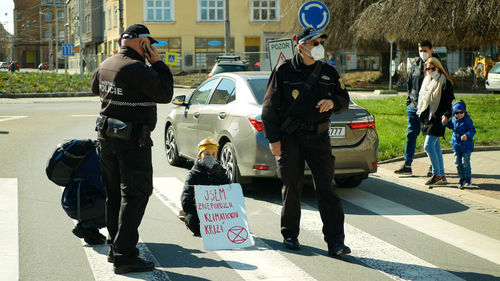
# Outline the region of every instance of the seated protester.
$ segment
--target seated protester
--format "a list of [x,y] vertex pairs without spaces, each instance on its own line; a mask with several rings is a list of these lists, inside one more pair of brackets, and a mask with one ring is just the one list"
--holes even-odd
[[220,185],[229,184],[230,180],[225,173],[225,170],[216,159],[218,150],[217,143],[208,138],[203,140],[202,140],[198,146],[198,158],[195,162],[186,179],[184,189],[181,196],[181,202],[184,213],[184,220],[187,227],[192,231],[195,236],[200,236],[200,222],[197,213],[194,190],[194,185]]

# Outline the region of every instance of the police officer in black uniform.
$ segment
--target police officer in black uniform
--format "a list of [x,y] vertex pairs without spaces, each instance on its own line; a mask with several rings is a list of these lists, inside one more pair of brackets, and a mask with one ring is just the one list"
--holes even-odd
[[322,38],[327,38],[326,34],[319,33],[309,26],[294,38],[298,45],[298,54],[276,66],[271,74],[264,99],[262,115],[265,136],[269,141],[272,154],[276,156],[279,176],[284,184],[282,191],[283,207],[281,217],[281,231],[284,238],[283,245],[290,249],[297,250],[301,247],[298,240],[301,210],[300,198],[304,180],[304,161],[307,161],[313,175],[314,185],[318,200],[318,207],[323,224],[324,238],[328,245],[328,255],[335,256],[347,254],[352,251],[344,244],[344,214],[342,204],[333,187],[334,163],[328,130],[332,113],[340,113],[348,109],[349,97],[342,80],[334,67],[322,62],[325,53],[322,43]]
[[[173,78],[169,69],[161,59],[156,49],[151,44],[158,42],[151,37],[148,27],[136,23],[126,29],[121,36],[121,49],[119,53],[105,60],[93,74],[92,83],[92,93],[100,95],[101,105],[100,115],[97,121],[98,138],[101,146],[100,157],[102,176],[102,183],[107,192],[106,215],[110,249],[108,261],[114,263],[114,273],[119,274],[154,270],[154,263],[139,258],[139,251],[136,246],[139,238],[138,228],[143,217],[148,200],[153,191],[151,148],[153,144],[150,135],[157,122],[157,103],[169,103],[173,95]],[[151,66],[146,65],[145,58],[150,62]]]

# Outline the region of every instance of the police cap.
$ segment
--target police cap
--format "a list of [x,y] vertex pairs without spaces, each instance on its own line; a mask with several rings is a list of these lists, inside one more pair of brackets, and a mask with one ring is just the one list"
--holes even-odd
[[121,34],[121,38],[124,39],[138,38],[143,37],[147,37],[151,40],[151,44],[158,43],[158,41],[152,38],[150,34],[149,30],[145,25],[139,24],[135,24],[130,26]]

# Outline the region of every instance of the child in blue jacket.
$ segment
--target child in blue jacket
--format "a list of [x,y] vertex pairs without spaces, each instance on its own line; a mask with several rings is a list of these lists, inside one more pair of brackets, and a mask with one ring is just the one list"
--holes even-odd
[[473,122],[466,111],[465,101],[461,100],[453,104],[453,116],[450,123],[448,120],[443,120],[443,124],[454,131],[451,138],[451,142],[455,157],[455,162],[460,180],[459,181],[458,188],[463,189],[471,185],[471,174],[470,157],[474,147],[473,137],[476,132]]

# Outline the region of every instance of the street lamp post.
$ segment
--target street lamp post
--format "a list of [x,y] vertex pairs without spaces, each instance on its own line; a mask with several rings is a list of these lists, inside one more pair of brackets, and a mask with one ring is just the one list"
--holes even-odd
[[229,55],[230,53],[230,30],[229,11],[229,0],[225,0],[225,55]]

